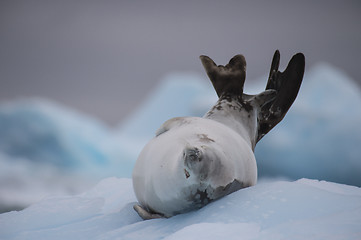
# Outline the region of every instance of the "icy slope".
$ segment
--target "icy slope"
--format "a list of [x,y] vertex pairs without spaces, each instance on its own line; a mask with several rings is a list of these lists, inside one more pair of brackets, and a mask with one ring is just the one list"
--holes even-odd
[[162,219],[142,221],[132,209],[133,204],[136,200],[134,196],[130,179],[109,178],[102,181],[93,189],[83,194],[70,197],[58,197],[45,199],[20,212],[5,213],[0,215],[0,239],[53,239],[82,239],[86,240],[95,239],[212,239],[353,239],[361,239],[361,188],[307,179],[303,179],[293,182],[280,181],[276,182],[264,182],[252,187],[238,191],[206,206],[199,210],[167,219]]

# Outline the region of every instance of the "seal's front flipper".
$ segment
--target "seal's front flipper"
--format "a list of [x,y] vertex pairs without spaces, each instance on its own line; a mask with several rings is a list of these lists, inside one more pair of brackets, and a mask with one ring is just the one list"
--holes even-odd
[[272,89],[277,91],[277,95],[275,99],[264,106],[263,106],[259,115],[259,123],[258,136],[257,141],[258,141],[283,119],[285,115],[293,103],[297,95],[303,78],[305,66],[305,58],[302,53],[298,53],[292,57],[285,71],[283,72],[278,71],[279,64],[280,60],[280,54],[277,49],[272,60],[271,68],[267,85],[265,90]]
[[143,220],[146,220],[160,218],[164,218],[164,216],[159,214],[153,213],[151,213],[143,208],[142,206],[137,204],[133,206],[134,209]]

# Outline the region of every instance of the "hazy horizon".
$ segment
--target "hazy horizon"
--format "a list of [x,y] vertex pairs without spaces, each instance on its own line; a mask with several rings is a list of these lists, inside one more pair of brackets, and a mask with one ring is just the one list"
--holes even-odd
[[281,53],[281,70],[285,67],[292,55],[302,51],[306,57],[306,70],[319,62],[327,62],[344,71],[360,85],[359,71],[361,64],[361,32],[359,28],[361,21],[361,3],[357,1],[269,1],[200,1],[194,2],[144,1],[24,1],[13,0],[0,2],[0,102],[28,97],[44,97],[92,115],[111,125],[119,122],[143,101],[152,88],[168,74],[174,72],[194,72],[208,79],[197,56],[204,54],[214,59],[217,64],[226,64],[233,55],[240,53],[245,55],[247,62],[247,80],[256,79],[268,72],[273,53],[278,48]]

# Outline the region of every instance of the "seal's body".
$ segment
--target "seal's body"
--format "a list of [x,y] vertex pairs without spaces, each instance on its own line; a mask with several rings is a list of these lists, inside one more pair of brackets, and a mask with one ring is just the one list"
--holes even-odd
[[173,124],[169,130],[161,134],[149,142],[141,153],[135,167],[133,175],[133,181],[137,198],[142,206],[155,212],[160,213],[167,217],[201,207],[211,201],[243,187],[254,185],[257,180],[257,171],[255,158],[250,145],[239,135],[227,126],[212,120],[201,118],[190,117],[186,118],[172,119],[164,125]]
[[[168,217],[202,207],[210,202],[242,188],[255,185],[257,181],[257,166],[253,151],[257,142],[282,119],[293,102],[298,92],[303,77],[304,59],[303,54],[298,54],[293,57],[284,73],[278,72],[279,54],[277,50],[272,63],[269,80],[265,91],[257,95],[249,95],[243,94],[243,86],[245,78],[245,58],[241,55],[234,56],[226,66],[216,66],[212,60],[205,56],[201,56],[202,62],[212,82],[219,97],[218,101],[203,118],[195,117],[180,117],[171,119],[165,122],[158,130],[155,137],[146,145],[140,154],[133,171],[133,185],[136,196],[140,204],[133,207],[143,219],[148,219],[160,217]],[[285,84],[285,81],[292,81],[292,83]]]

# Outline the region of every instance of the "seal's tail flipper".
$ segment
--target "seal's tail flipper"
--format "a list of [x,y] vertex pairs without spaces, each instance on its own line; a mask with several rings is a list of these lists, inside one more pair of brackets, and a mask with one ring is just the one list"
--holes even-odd
[[243,55],[237,55],[232,58],[226,66],[221,65],[217,66],[212,59],[207,56],[202,55],[200,58],[203,65],[207,74],[211,81],[217,93],[218,97],[220,97],[224,94],[228,93],[235,94],[241,96],[243,92],[243,86],[245,81],[246,71],[246,63],[245,59]]
[[267,85],[265,90],[272,89],[277,91],[277,95],[275,99],[269,103],[262,107],[259,117],[258,141],[283,119],[285,115],[293,103],[297,95],[303,78],[305,66],[305,58],[302,53],[298,53],[293,56],[290,61],[285,71],[283,72],[278,71],[279,64],[280,60],[280,54],[277,49],[272,60],[271,68]]

